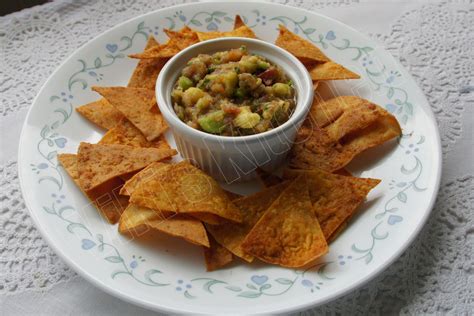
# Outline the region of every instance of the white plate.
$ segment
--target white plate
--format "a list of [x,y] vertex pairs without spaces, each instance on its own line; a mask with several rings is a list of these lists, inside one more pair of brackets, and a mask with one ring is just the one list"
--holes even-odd
[[[59,255],[80,274],[104,290],[128,301],[151,309],[173,312],[212,313],[264,313],[287,312],[311,307],[333,299],[352,290],[375,276],[397,258],[417,235],[429,214],[437,193],[441,170],[440,141],[434,117],[424,96],[411,77],[387,52],[365,36],[349,27],[327,17],[291,7],[262,3],[199,3],[167,8],[133,19],[115,27],[80,48],[53,73],[36,98],[28,114],[21,136],[19,159],[19,173],[25,201],[40,231]],[[356,94],[379,104],[395,114],[402,124],[404,135],[400,140],[364,154],[351,164],[351,169],[363,176],[382,178],[382,182],[369,196],[369,200],[339,238],[331,245],[329,254],[310,270],[298,271],[261,264],[243,264],[239,262],[226,269],[210,273],[205,272],[201,249],[181,241],[157,235],[154,240],[132,241],[118,234],[117,227],[107,224],[58,165],[55,158],[57,152],[75,152],[80,141],[97,142],[103,134],[75,112],[75,107],[98,98],[89,88],[93,85],[110,86],[125,85],[137,62],[125,56],[143,49],[148,34],[153,34],[161,41],[165,40],[163,28],[181,28],[184,23],[201,30],[230,30],[235,14],[243,15],[260,38],[270,41],[276,39],[278,23],[282,23],[319,46],[331,58],[362,75],[362,80],[332,83],[329,87],[336,95]],[[232,188],[245,194],[258,188],[255,183]]]

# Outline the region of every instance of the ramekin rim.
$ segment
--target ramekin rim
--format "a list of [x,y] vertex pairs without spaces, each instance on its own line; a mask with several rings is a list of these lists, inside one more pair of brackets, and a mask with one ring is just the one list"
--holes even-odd
[[[161,70],[158,76],[155,87],[155,93],[158,105],[161,112],[168,124],[172,125],[184,133],[189,133],[196,137],[200,136],[208,141],[217,141],[223,143],[234,143],[241,142],[246,143],[256,141],[276,135],[280,132],[299,124],[306,116],[310,108],[314,96],[312,88],[312,80],[304,65],[292,54],[272,43],[258,39],[237,37],[223,37],[200,42],[187,47],[171,58],[164,66]],[[241,42],[250,42],[269,47],[279,53],[275,55],[277,59],[284,56],[298,66],[296,72],[303,77],[302,82],[301,91],[303,95],[297,101],[295,109],[299,108],[303,108],[301,112],[297,113],[293,113],[287,121],[281,125],[271,130],[256,134],[240,136],[227,136],[208,133],[189,126],[178,118],[172,106],[167,106],[167,102],[165,97],[162,92],[165,88],[164,79],[172,66],[183,55],[202,46],[209,46],[217,42],[226,41],[237,41]],[[286,67],[283,67],[284,72]]]

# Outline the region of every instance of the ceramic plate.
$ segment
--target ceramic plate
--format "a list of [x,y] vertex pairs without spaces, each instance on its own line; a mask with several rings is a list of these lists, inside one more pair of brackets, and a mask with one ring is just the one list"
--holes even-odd
[[[104,290],[123,299],[151,309],[172,312],[207,313],[270,313],[294,311],[324,303],[352,290],[375,276],[399,256],[414,239],[428,217],[438,189],[441,161],[439,136],[434,117],[424,96],[408,73],[386,51],[364,35],[347,26],[327,17],[295,8],[263,3],[200,3],[167,8],[138,17],[115,27],[80,48],[54,72],[38,94],[30,110],[22,131],[19,158],[19,172],[25,201],[40,231],[59,255],[81,275]],[[204,31],[231,29],[235,14],[243,15],[258,37],[270,41],[276,40],[278,24],[284,24],[296,33],[315,43],[331,58],[362,75],[362,80],[332,83],[324,90],[335,95],[355,94],[377,103],[396,115],[403,128],[403,137],[398,141],[364,153],[351,164],[350,169],[358,175],[383,179],[382,183],[369,195],[368,200],[341,236],[332,243],[328,254],[309,270],[301,271],[255,263],[251,265],[238,262],[224,270],[206,273],[201,249],[181,241],[159,235],[134,242],[118,234],[116,226],[109,225],[88,202],[57,162],[56,153],[75,152],[80,141],[97,142],[103,133],[73,111],[76,106],[98,99],[98,95],[90,90],[91,85],[111,86],[126,85],[137,62],[125,56],[143,49],[150,33],[163,42],[166,38],[162,28],[178,29],[185,25]],[[259,189],[256,183],[231,186],[232,191],[247,193]]]

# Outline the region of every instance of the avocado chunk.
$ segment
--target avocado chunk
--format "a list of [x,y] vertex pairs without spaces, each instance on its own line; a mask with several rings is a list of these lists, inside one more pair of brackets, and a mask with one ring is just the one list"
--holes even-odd
[[199,118],[198,121],[199,124],[203,130],[209,133],[217,134],[221,132],[225,125],[224,120],[224,111],[220,110],[219,110],[207,114]]

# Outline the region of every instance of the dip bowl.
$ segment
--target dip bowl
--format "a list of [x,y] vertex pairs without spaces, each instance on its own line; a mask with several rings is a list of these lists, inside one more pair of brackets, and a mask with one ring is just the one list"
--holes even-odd
[[[228,183],[240,181],[246,181],[256,177],[256,169],[260,168],[268,172],[274,170],[284,162],[287,154],[291,148],[297,131],[303,122],[310,108],[313,98],[312,80],[304,66],[298,59],[286,51],[270,43],[255,39],[230,37],[201,42],[186,48],[169,60],[159,74],[156,85],[156,96],[159,108],[173,135],[179,151],[183,158],[198,166],[217,180]],[[173,87],[182,70],[190,59],[200,54],[208,54],[240,47],[244,44],[250,53],[265,57],[271,62],[280,66],[293,83],[296,93],[296,106],[288,121],[278,127],[262,133],[244,136],[223,136],[211,134],[192,128],[178,118],[174,110],[171,98]]]

